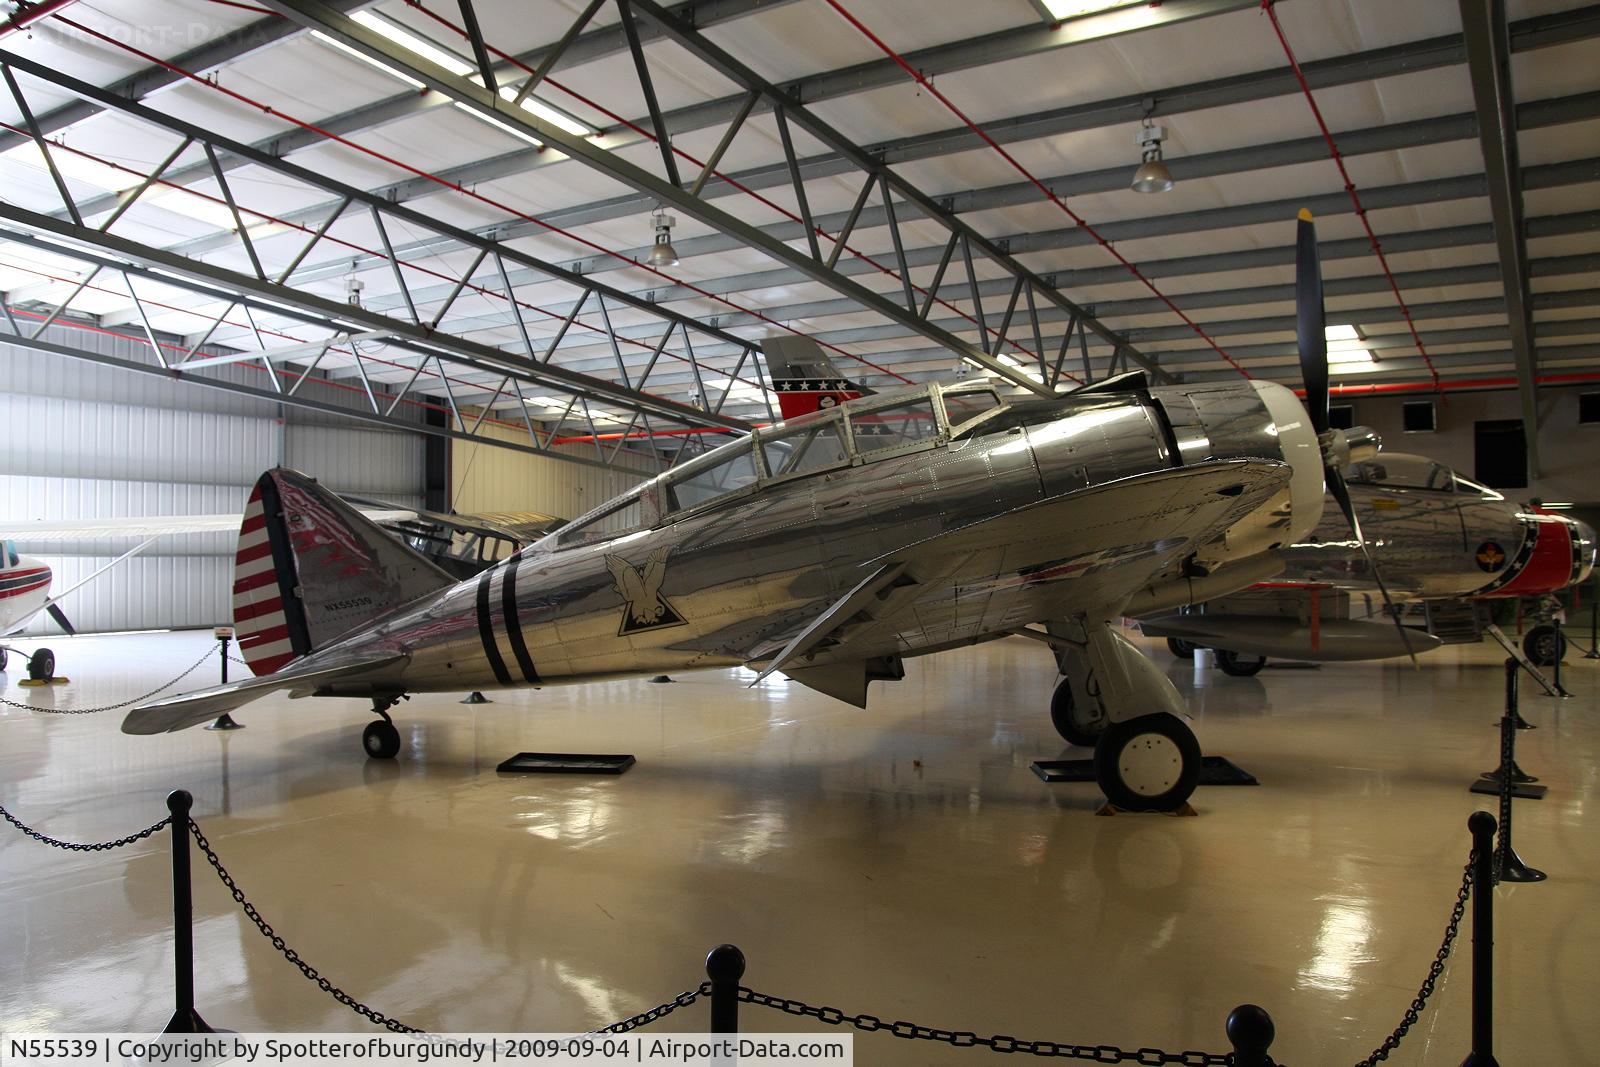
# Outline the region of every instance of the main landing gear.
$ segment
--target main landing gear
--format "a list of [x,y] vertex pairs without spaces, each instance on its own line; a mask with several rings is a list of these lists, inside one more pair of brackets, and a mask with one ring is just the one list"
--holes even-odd
[[1049,627],[1063,677],[1051,699],[1051,721],[1063,738],[1074,744],[1094,748],[1095,781],[1113,806],[1128,811],[1180,811],[1198,784],[1202,760],[1198,740],[1180,715],[1185,710],[1177,691],[1165,675],[1118,631],[1103,623],[1087,623],[1080,619],[1061,627]]
[[373,697],[373,712],[381,717],[381,721],[370,722],[363,732],[362,742],[364,750],[370,758],[387,760],[394,759],[399,753],[401,746],[401,738],[388,713],[388,709],[404,698],[404,694],[388,694]]
[[1540,624],[1530,629],[1525,636],[1523,642],[1523,650],[1528,659],[1538,667],[1553,667],[1557,659],[1564,658],[1567,648],[1567,641],[1564,634],[1560,634],[1554,625]]

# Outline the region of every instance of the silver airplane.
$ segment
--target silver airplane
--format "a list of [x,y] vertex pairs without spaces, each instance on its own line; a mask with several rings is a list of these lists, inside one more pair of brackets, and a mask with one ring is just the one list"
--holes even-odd
[[[1371,558],[1329,514],[1309,538],[1284,549],[1285,571],[1276,579],[1186,611],[1142,620],[1145,634],[1166,638],[1174,655],[1187,656],[1196,646],[1217,648],[1219,665],[1231,674],[1250,675],[1260,670],[1267,657],[1328,661],[1384,658],[1431,650],[1441,643],[1438,637],[1417,628],[1400,635],[1389,621],[1366,621],[1360,603],[1377,589],[1377,572],[1397,602],[1440,602],[1544,596],[1588,580],[1596,561],[1596,534],[1587,523],[1518,503],[1424,456],[1385,452],[1353,466],[1345,473]],[[1535,627],[1524,646],[1531,660],[1544,666],[1554,660],[1546,646],[1555,636]]]
[[1051,398],[1005,399],[987,381],[919,386],[853,399],[826,382],[808,392],[818,408],[726,443],[630,490],[474,577],[459,583],[308,478],[287,470],[270,470],[258,481],[241,528],[233,598],[242,652],[260,677],[138,706],[122,723],[125,733],[154,734],[201,724],[270,692],[369,698],[378,717],[362,735],[370,757],[394,758],[401,744],[387,710],[406,693],[552,685],[700,668],[750,667],[865,707],[869,682],[901,679],[906,659],[1009,635],[1025,635],[1050,646],[1076,700],[1071,726],[1096,738],[1095,777],[1110,802],[1128,810],[1176,810],[1197,785],[1201,752],[1173,683],[1120,632],[1119,621],[1222,595],[1274,576],[1282,567],[1280,548],[1304,540],[1322,519],[1324,490],[1350,461],[1375,454],[1360,434],[1329,429],[1320,283],[1309,214],[1302,214],[1299,238],[1302,370],[1309,404],[1274,382],[1152,387],[1136,372]]

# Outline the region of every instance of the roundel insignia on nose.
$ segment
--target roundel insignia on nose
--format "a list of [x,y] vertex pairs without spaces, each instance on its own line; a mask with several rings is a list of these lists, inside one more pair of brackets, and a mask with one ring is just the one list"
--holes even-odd
[[1496,572],[1503,568],[1507,559],[1506,553],[1497,542],[1487,541],[1480,545],[1476,551],[1475,558],[1480,569],[1490,573]]

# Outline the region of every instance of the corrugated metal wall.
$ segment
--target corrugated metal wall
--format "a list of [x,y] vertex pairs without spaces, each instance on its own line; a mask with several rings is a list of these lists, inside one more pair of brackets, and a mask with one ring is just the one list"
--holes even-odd
[[[649,460],[621,457],[622,468],[606,470],[484,445],[451,440],[451,476],[453,505],[458,512],[531,510],[571,519],[656,473]],[[507,440],[526,442],[525,432],[486,424],[482,432]],[[586,446],[560,446],[566,450],[593,449]]]
[[[0,339],[0,519],[62,519],[240,512],[259,473],[281,463],[309,473],[335,489],[420,507],[423,478],[422,437],[406,433],[360,428],[338,419],[238,396],[9,346]],[[167,537],[70,595],[61,605],[76,626],[86,631],[215,625],[229,621],[232,559],[235,533]],[[97,541],[20,543],[21,551],[42,559],[56,570],[54,589],[63,590],[138,542],[107,538]],[[147,347],[121,338],[54,326],[45,339],[143,363]],[[256,382],[261,370],[241,365],[223,372],[236,380]],[[27,633],[56,633],[54,624],[41,615]],[[319,387],[329,401],[339,401],[338,391]]]

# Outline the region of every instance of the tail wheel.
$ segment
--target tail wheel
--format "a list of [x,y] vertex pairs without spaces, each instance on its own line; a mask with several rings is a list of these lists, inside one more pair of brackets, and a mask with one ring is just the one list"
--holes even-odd
[[1112,805],[1127,811],[1175,811],[1185,803],[1197,787],[1202,758],[1198,742],[1189,727],[1174,715],[1164,712],[1108,724],[1100,737],[1095,752],[1095,771],[1098,784]]
[[40,648],[33,653],[28,662],[28,675],[31,680],[38,680],[47,681],[54,677],[54,672],[56,661],[52,650],[45,648]]
[[1180,638],[1169,637],[1165,640],[1170,653],[1177,658],[1185,660],[1192,659],[1194,652],[1200,647],[1194,643]]
[[1069,680],[1063,677],[1052,696],[1050,711],[1052,723],[1060,736],[1071,744],[1091,748],[1095,746],[1104,728],[1103,720],[1082,721],[1082,717],[1078,715],[1076,699]]
[[363,746],[368,756],[374,759],[394,759],[400,751],[401,741],[399,732],[392,723],[385,721],[376,721],[368,724],[363,733]]
[[0,646],[0,672],[3,672],[6,668],[9,655],[8,651],[4,648]]
[[1524,637],[1523,646],[1524,653],[1531,662],[1538,666],[1546,667],[1554,665],[1558,658],[1564,658],[1567,650],[1567,640],[1564,634],[1559,634],[1553,625],[1543,624],[1531,629]]
[[1249,677],[1259,673],[1264,667],[1267,661],[1265,656],[1247,656],[1233,651],[1217,650],[1216,654],[1217,664],[1226,674],[1236,677]]

